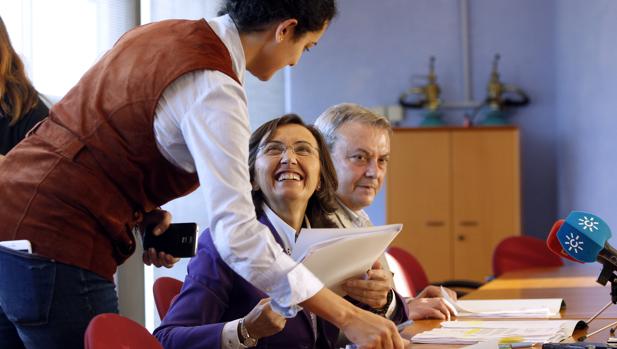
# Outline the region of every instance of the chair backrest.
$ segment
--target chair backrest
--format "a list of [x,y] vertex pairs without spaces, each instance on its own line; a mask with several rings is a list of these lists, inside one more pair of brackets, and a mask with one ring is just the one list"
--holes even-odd
[[413,296],[415,296],[427,286],[429,285],[429,281],[425,271],[419,261],[410,253],[399,247],[393,246],[388,248],[388,252],[398,263],[402,269],[409,288]]
[[415,293],[413,287],[408,280],[403,268],[395,258],[390,254],[386,251],[385,256],[388,266],[390,270],[393,274],[393,278],[394,288],[397,292],[397,293],[403,297],[413,297],[414,293]]
[[84,337],[84,343],[85,349],[164,349],[153,335],[149,333],[147,329],[132,320],[117,314],[108,313],[110,314],[102,314],[98,315],[91,320],[86,330]]
[[562,266],[563,262],[561,258],[550,251],[546,245],[545,241],[541,239],[529,236],[512,236],[504,239],[497,245],[493,253],[493,272],[496,277],[506,272],[537,267],[545,267]]
[[169,277],[161,277],[154,281],[153,287],[153,291],[155,303],[160,319],[163,319],[170,307],[175,297],[179,294],[183,284],[183,282],[173,278]]

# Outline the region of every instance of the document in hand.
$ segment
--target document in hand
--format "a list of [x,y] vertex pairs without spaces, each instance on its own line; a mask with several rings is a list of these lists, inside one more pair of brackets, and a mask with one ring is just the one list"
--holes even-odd
[[571,336],[577,321],[575,320],[531,320],[527,321],[448,321],[440,323],[442,327],[420,333],[412,337],[412,343],[419,343],[456,344],[470,344],[493,339],[514,338],[519,338],[521,342],[539,343],[554,342],[558,342]]
[[559,298],[533,299],[506,299],[484,300],[453,300],[442,287],[441,294],[448,306],[457,317],[479,317],[502,318],[558,318],[563,299]]
[[391,242],[402,229],[402,223],[389,225],[362,228],[332,229],[302,229],[300,233],[292,254],[293,259],[302,263],[329,288],[340,295],[344,295],[341,285],[343,281],[349,278],[363,275],[370,269],[372,265],[385,251]]

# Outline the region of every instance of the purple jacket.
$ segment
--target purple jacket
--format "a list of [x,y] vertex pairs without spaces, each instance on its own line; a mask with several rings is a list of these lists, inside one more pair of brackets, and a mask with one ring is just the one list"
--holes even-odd
[[[217,252],[208,229],[200,236],[197,254],[189,263],[187,275],[180,293],[159,327],[153,333],[166,349],[173,349],[221,348],[221,333],[225,323],[245,316],[263,298],[269,297],[253,286],[228,267]],[[260,339],[256,348],[334,348],[339,330],[332,324],[318,317],[318,342],[316,342],[308,312],[302,310],[296,317],[287,319],[285,328],[280,332],[272,336]],[[264,214],[258,219],[269,228],[278,243],[282,245],[280,238]]]

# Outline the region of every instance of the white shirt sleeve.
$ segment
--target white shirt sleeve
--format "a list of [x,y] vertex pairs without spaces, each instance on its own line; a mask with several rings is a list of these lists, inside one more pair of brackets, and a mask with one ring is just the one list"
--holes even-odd
[[[236,272],[272,298],[273,309],[286,317],[294,317],[299,308],[297,304],[311,297],[324,286],[308,269],[285,254],[266,227],[257,221],[251,195],[251,187],[248,168],[248,142],[250,135],[245,91],[239,84],[226,75],[217,71],[198,71],[181,76],[164,91],[157,108],[154,127],[158,146],[164,156],[180,167],[189,170],[194,166],[203,190],[205,202],[204,209],[209,221],[214,243],[223,260]],[[186,163],[188,157],[180,155],[188,151],[193,164]]]
[[248,347],[243,345],[238,337],[237,330],[238,325],[240,318],[232,321],[227,322],[224,326],[221,335],[221,349],[243,349]]
[[[397,296],[396,298],[393,294],[393,298],[392,301],[389,306],[385,314],[385,317],[389,319],[391,319],[396,309],[397,303]],[[392,289],[388,292],[394,292],[394,290]]]

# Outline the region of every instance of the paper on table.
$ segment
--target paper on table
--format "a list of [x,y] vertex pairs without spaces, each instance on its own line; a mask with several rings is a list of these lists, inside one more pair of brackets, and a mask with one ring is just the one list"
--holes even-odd
[[490,339],[485,341],[481,341],[471,345],[465,347],[462,349],[494,349],[499,348],[499,339],[495,338],[494,339]]
[[303,229],[300,233],[292,254],[293,259],[301,262],[310,270],[329,288],[339,294],[345,294],[340,287],[343,281],[349,278],[364,274],[386,249],[402,228],[401,224],[363,228],[339,229]]
[[[479,320],[464,320],[462,321],[449,321],[441,323],[442,328],[467,328],[471,327],[476,328],[506,328],[522,330],[528,330],[531,328],[544,330],[547,329],[562,329],[568,330],[570,323],[576,324],[579,320],[505,320],[501,321]],[[574,327],[570,330],[573,331]]]
[[572,335],[577,321],[573,320],[530,320],[528,321],[457,321],[441,322],[442,327],[438,328],[418,334],[411,339],[415,343],[461,344],[469,344],[494,339],[499,339],[507,337],[520,337],[523,342],[539,343],[552,342],[557,342]]
[[530,318],[550,318],[559,317],[559,313],[563,300],[559,298],[533,299],[509,299],[487,300],[453,300],[442,287],[441,294],[447,304],[456,310],[454,312],[457,317],[507,317]]

